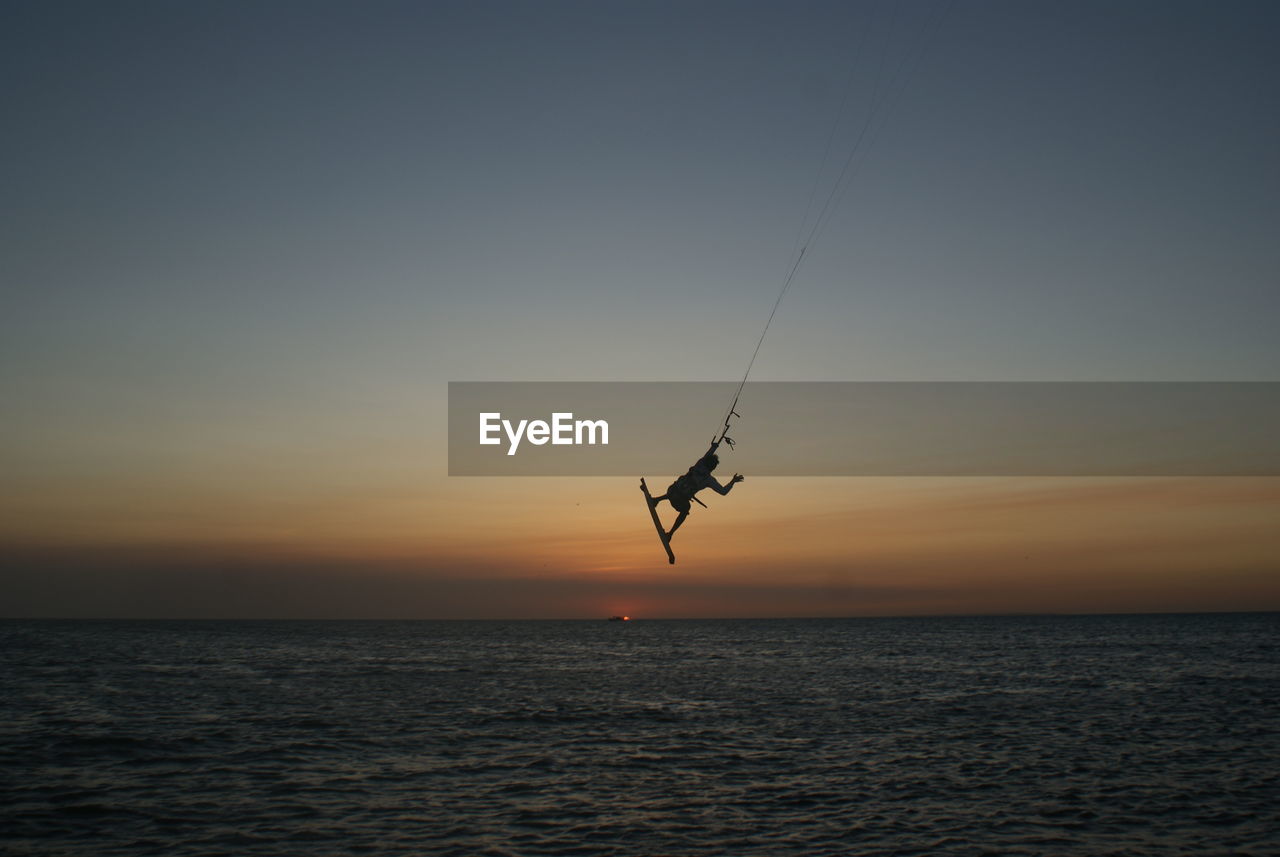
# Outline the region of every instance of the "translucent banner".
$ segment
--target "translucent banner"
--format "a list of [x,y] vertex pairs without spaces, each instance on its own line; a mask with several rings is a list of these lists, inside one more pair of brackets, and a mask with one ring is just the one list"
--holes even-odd
[[[752,382],[743,389],[729,433],[737,448],[720,447],[721,471],[764,476],[1280,476],[1280,382]],[[691,465],[719,433],[736,382],[450,382],[449,387],[449,474],[459,476],[630,476],[677,474]]]

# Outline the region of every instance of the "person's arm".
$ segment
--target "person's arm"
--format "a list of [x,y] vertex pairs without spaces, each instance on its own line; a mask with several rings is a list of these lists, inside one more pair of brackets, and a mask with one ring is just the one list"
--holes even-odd
[[708,476],[709,482],[708,486],[722,496],[727,495],[736,483],[743,481],[744,477],[740,474],[735,474],[727,486],[722,485],[712,476]]

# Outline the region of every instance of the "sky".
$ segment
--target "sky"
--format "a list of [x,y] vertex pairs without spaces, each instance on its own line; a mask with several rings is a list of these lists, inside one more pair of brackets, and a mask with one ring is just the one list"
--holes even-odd
[[[446,383],[479,380],[737,380],[802,238],[812,241],[752,372],[753,380],[1280,380],[1280,64],[1275,3],[912,2],[525,2],[5,3],[0,13],[0,310],[0,616],[499,618],[806,615],[1280,609],[1280,487],[1275,479],[755,479],[696,513],[675,540],[681,564],[668,568],[631,480],[447,477]],[[673,477],[702,450],[672,450]],[[812,218],[837,187],[819,231]]]

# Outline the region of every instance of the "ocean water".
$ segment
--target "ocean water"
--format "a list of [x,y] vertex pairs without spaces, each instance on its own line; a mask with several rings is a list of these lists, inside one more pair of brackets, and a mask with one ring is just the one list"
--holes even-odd
[[970,854],[1083,855],[1280,854],[1280,614],[1237,615],[724,621],[530,622],[0,622],[0,852],[18,855],[408,854],[421,855],[920,855]]

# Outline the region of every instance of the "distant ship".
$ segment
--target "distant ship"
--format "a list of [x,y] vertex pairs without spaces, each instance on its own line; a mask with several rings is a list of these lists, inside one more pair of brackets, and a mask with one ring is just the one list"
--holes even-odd
[[613,622],[625,622],[630,621],[630,617],[622,615],[614,615],[609,617],[608,621]]

